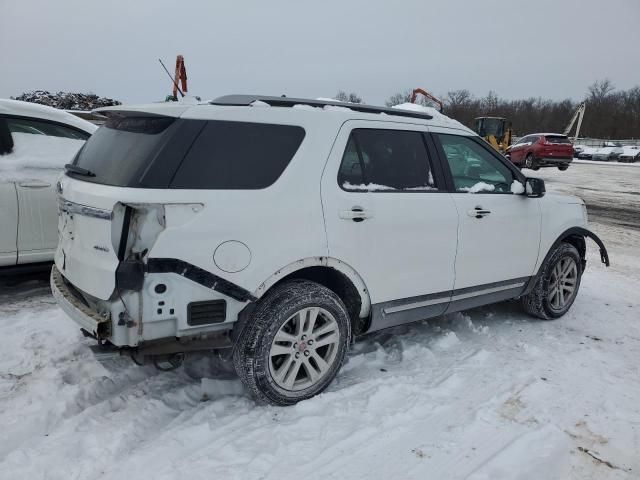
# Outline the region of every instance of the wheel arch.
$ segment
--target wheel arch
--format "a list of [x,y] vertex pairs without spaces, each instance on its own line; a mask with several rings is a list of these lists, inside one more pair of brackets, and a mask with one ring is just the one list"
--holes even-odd
[[258,299],[267,293],[270,289],[286,280],[301,278],[313,281],[328,288],[338,295],[345,304],[351,319],[354,333],[360,331],[359,319],[368,318],[371,310],[371,299],[365,283],[358,273],[349,264],[329,256],[304,258],[292,263],[280,269],[259,285],[254,294]]
[[530,280],[523,294],[530,292],[534,285],[543,266],[548,260],[558,245],[563,242],[573,245],[578,251],[582,260],[582,270],[586,265],[586,239],[591,238],[598,246],[600,250],[601,261],[608,267],[610,264],[608,253],[604,244],[600,238],[596,234],[585,228],[581,227],[571,227],[559,235],[549,248],[543,260],[538,266],[537,270]]

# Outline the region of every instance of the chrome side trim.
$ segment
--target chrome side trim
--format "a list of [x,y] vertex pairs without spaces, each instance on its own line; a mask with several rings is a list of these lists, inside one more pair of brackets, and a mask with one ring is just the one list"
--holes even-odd
[[416,302],[385,308],[382,310],[384,315],[391,314],[404,311],[422,307],[434,305],[441,303],[448,302],[450,299],[448,295],[432,299]]
[[525,282],[521,282],[517,283],[513,283],[480,290],[476,290],[472,292],[470,292],[451,296],[451,301],[474,297],[481,295],[493,293],[514,288],[523,287],[525,284]]
[[58,199],[59,210],[66,213],[79,215],[106,220],[112,220],[112,211],[97,208],[79,204],[59,198]]

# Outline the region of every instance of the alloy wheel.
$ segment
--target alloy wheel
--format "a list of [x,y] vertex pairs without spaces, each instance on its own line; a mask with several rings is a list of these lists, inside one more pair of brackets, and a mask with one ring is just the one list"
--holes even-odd
[[278,330],[272,342],[269,352],[269,368],[272,379],[280,388],[291,391],[299,391],[310,387],[316,384],[325,377],[335,362],[340,342],[340,332],[337,321],[331,313],[321,307],[308,307],[300,310],[289,317]]
[[548,291],[548,301],[551,308],[556,311],[560,311],[564,309],[566,305],[570,304],[577,292],[578,268],[575,260],[571,257],[562,257],[556,264],[551,272]]
[[533,166],[532,156],[530,155],[528,155],[525,160],[525,167],[529,169],[531,169]]

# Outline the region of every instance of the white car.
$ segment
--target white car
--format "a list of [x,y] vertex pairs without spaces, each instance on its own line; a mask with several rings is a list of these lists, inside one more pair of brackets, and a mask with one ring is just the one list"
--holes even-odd
[[618,160],[619,162],[630,163],[634,163],[640,160],[640,146],[622,146],[623,152],[619,155]]
[[598,161],[616,161],[618,158],[624,151],[622,147],[614,146],[607,146],[599,149],[595,151],[592,155],[591,160]]
[[14,267],[52,261],[57,243],[58,210],[56,200],[55,183],[65,164],[71,162],[77,152],[97,127],[66,112],[45,106],[19,101],[0,99],[0,225],[0,270],[5,273]]
[[528,178],[472,131],[434,110],[413,105],[388,108],[325,101],[240,95],[223,97],[203,105],[162,104],[100,109],[110,120],[93,135],[60,181],[61,235],[50,282],[58,303],[88,336],[96,338],[102,346],[130,354],[136,362],[154,361],[159,368],[178,367],[185,351],[227,349],[246,388],[260,401],[286,406],[321,392],[335,378],[353,338],[378,330],[520,296],[526,311],[545,320],[562,316],[574,302],[585,266],[585,238],[591,237],[600,245],[602,261],[608,264],[606,248],[588,229],[585,205],[579,197],[545,194],[543,180]]

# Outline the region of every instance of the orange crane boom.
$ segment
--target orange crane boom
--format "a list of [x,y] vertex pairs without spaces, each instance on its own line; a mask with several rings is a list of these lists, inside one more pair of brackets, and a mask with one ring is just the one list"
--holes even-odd
[[442,114],[444,107],[443,102],[425,90],[420,88],[417,88],[412,91],[411,98],[411,103],[416,103],[417,95],[420,94],[434,102],[439,105],[439,110]]
[[181,93],[183,97],[187,90],[187,80],[186,69],[183,55],[177,55],[176,62],[174,79],[173,86],[173,95],[177,100],[178,86],[179,81],[181,85]]

